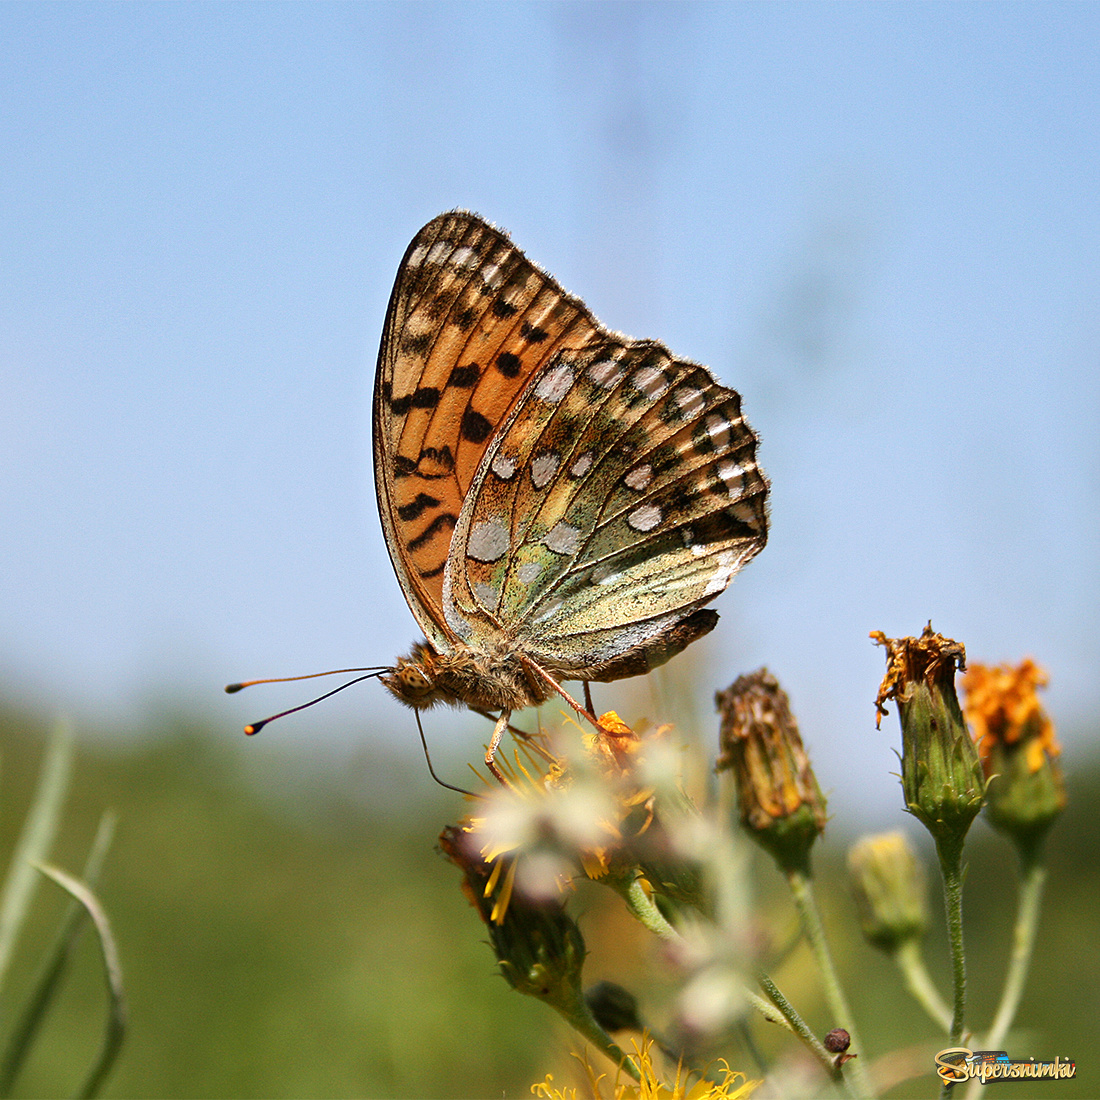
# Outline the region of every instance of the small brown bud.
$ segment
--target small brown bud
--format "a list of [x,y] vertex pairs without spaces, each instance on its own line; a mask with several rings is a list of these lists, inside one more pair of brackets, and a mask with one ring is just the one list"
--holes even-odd
[[742,677],[715,698],[721,717],[721,750],[716,769],[733,771],[738,786],[741,822],[749,835],[769,851],[785,871],[808,869],[810,849],[826,824],[826,804],[805,750],[786,694],[766,668]]

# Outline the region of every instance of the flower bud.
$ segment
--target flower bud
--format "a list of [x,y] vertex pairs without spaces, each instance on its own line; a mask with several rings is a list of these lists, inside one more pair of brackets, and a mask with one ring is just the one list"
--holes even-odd
[[491,863],[487,861],[470,841],[470,834],[459,828],[447,827],[440,836],[440,846],[445,855],[464,872],[464,891],[479,912],[489,931],[491,944],[505,979],[518,991],[546,1001],[566,1015],[583,1003],[581,972],[586,950],[582,934],[560,901],[534,901],[515,893],[504,908],[496,905],[496,893],[507,890],[512,861],[503,857]]
[[849,849],[848,858],[850,881],[859,911],[864,936],[872,944],[892,954],[906,941],[919,939],[927,929],[926,882],[923,867],[903,833],[893,832],[862,838]]
[[808,871],[810,849],[826,824],[826,804],[805,751],[785,693],[766,668],[740,678],[715,698],[721,717],[720,752],[716,770],[732,770],[738,785],[741,823],[745,830],[775,858],[784,871]]
[[872,632],[871,637],[887,649],[887,671],[875,702],[880,717],[886,713],[884,702],[892,698],[897,701],[903,740],[901,759],[903,792],[906,808],[928,828],[937,842],[961,846],[968,830],[983,803],[985,781],[977,751],[967,731],[954,686],[955,669],[965,667],[965,647],[932,631],[930,623],[919,638],[888,639],[882,632]]
[[1067,803],[1063,778],[1057,759],[1061,750],[1055,739],[1053,723],[1038,700],[1037,688],[1047,683],[1047,674],[1029,658],[1016,667],[973,665],[961,681],[966,694],[966,711],[989,783],[986,813],[992,825],[1022,843],[1034,843],[1041,839]]

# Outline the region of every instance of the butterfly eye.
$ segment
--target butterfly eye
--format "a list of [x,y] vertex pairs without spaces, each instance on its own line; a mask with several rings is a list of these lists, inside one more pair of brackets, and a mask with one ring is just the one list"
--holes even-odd
[[402,661],[392,678],[397,693],[407,701],[424,697],[433,691],[433,683],[421,666]]

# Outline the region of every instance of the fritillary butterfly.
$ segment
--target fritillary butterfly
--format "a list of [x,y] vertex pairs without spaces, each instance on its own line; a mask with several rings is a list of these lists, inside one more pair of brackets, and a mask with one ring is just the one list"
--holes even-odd
[[754,459],[758,438],[741,415],[739,394],[719,385],[704,366],[676,358],[658,341],[629,339],[604,328],[587,307],[526,258],[506,235],[471,213],[451,212],[433,219],[413,239],[398,270],[381,340],[373,405],[374,454],[379,512],[394,570],[425,638],[382,679],[401,701],[418,708],[441,702],[500,712],[486,759],[488,766],[513,710],[544,702],[556,691],[586,715],[561,687],[562,680],[609,681],[645,673],[714,628],[718,615],[705,607],[766,543],[768,482]]

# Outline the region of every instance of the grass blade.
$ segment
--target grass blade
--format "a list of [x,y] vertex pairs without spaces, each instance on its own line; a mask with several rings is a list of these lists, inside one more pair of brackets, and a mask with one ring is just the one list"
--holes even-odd
[[[36,1033],[59,986],[83,927],[87,911],[77,900],[72,900],[52,944],[45,954],[23,1009],[12,1029],[0,1060],[0,1097],[7,1097],[29,1051]],[[83,880],[90,888],[95,886],[114,834],[115,816],[109,813],[102,818],[85,865]]]
[[103,1038],[96,1058],[81,1087],[74,1095],[82,1100],[95,1096],[119,1053],[126,1032],[126,1009],[121,970],[116,946],[107,916],[97,898],[85,883],[58,868],[44,864],[37,864],[38,869],[64,889],[82,905],[92,920],[97,932],[104,962],[108,994],[108,1009]]
[[39,880],[32,866],[47,857],[56,832],[72,769],[73,751],[73,733],[71,725],[65,721],[59,721],[51,734],[34,799],[15,847],[0,901],[0,988],[2,988],[17,938],[27,915]]

